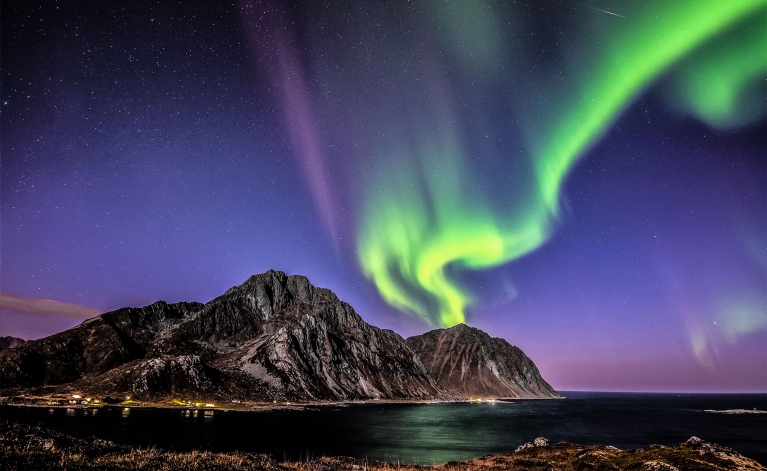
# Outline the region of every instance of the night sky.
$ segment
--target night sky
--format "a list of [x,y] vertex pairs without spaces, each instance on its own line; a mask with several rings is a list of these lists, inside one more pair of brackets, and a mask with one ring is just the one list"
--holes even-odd
[[524,349],[555,389],[572,390],[767,392],[767,0],[408,1],[289,2],[103,1],[34,2],[2,0],[1,115],[0,334],[32,339],[54,334],[100,312],[158,301],[208,301],[252,275],[272,269],[303,275],[351,304],[367,322],[408,336],[463,321]]

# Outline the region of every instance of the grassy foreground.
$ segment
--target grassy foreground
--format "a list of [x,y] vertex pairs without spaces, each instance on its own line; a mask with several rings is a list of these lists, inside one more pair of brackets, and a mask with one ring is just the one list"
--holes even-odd
[[317,471],[334,470],[367,471],[422,470],[429,471],[530,470],[594,471],[601,470],[673,471],[763,470],[767,468],[726,448],[693,439],[673,447],[654,445],[642,449],[626,451],[604,446],[582,446],[568,443],[540,446],[529,446],[519,451],[461,462],[452,462],[435,466],[420,466],[381,462],[339,457],[326,457],[300,462],[279,462],[266,455],[253,453],[171,452],[153,448],[136,449],[97,439],[84,440],[44,429],[0,422],[0,471],[31,470],[86,470],[185,471],[189,470],[204,471],[244,470]]

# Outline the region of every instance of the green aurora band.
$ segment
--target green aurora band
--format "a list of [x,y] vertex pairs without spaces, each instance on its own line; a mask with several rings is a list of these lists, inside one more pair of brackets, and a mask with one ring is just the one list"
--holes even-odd
[[[522,127],[534,178],[514,202],[513,210],[505,212],[492,208],[478,196],[480,184],[472,173],[455,133],[450,132],[449,118],[440,123],[441,138],[421,145],[417,156],[389,160],[392,170],[381,174],[366,199],[358,234],[358,257],[364,273],[374,282],[383,298],[395,308],[447,327],[463,322],[473,297],[450,276],[451,269],[480,269],[501,265],[532,252],[546,242],[561,215],[560,203],[562,188],[568,173],[638,95],[655,82],[667,80],[672,91],[671,104],[716,127],[731,127],[752,122],[764,113],[764,103],[746,100],[748,90],[762,86],[767,68],[767,0],[674,0],[626,7],[617,20],[587,25],[579,32],[586,40],[590,51],[576,68],[566,69],[559,86],[544,88],[544,102],[559,104],[554,110],[532,105],[534,112]],[[442,25],[449,45],[465,39],[468,31],[483,29],[476,16],[466,15],[468,26],[458,32],[459,24]],[[482,41],[500,41],[496,34],[483,34],[472,43],[487,56],[492,47],[482,48]],[[464,69],[477,66],[467,57]],[[474,3],[464,11],[481,11]],[[487,63],[500,58],[480,57]],[[496,32],[492,24],[484,29]]]

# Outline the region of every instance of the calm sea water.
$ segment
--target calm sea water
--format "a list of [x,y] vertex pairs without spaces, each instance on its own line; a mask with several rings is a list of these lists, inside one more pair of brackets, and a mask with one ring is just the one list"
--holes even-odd
[[342,455],[373,459],[428,464],[467,459],[514,450],[518,446],[541,435],[553,442],[568,441],[583,444],[608,444],[624,449],[643,447],[651,444],[674,445],[694,436],[729,447],[767,465],[767,414],[717,414],[705,410],[750,409],[767,410],[767,394],[655,394],[570,392],[567,400],[521,401],[513,403],[397,404],[368,404],[345,407],[320,407],[315,410],[259,412],[152,410],[112,408],[90,409],[55,409],[6,406],[0,407],[0,419],[42,426],[83,437],[96,436],[120,443],[180,450],[203,449],[218,451],[238,450],[269,453],[277,459],[302,459],[328,455]]

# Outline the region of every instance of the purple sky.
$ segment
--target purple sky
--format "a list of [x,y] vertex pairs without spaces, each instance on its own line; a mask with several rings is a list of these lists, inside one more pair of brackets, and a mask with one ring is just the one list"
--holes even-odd
[[[584,33],[586,21],[632,21],[630,1],[620,17],[599,12],[618,8],[610,1],[590,1],[588,9],[548,2],[493,13],[503,27],[494,29],[485,15],[443,13],[437,1],[383,6],[375,2],[355,2],[330,8],[303,2],[75,2],[37,5],[14,0],[3,3],[1,109],[0,334],[35,339],[72,327],[94,312],[165,301],[208,301],[254,274],[274,269],[307,276],[313,284],[333,290],[368,322],[409,337],[436,326],[388,305],[361,267],[359,237],[370,200],[397,189],[379,186],[383,174],[412,178],[424,141],[461,142],[465,179],[479,182],[476,197],[494,211],[537,184],[529,169],[529,143],[537,128],[568,114],[566,101],[551,100],[598,76],[596,40]],[[764,113],[764,67],[755,86],[743,90],[745,112],[732,112],[727,123],[701,118],[680,105],[674,66],[694,67],[698,49],[736,39],[750,19],[746,16],[649,79],[607,123],[570,169],[560,191],[561,210],[545,241],[529,253],[481,270],[451,263],[445,272],[471,296],[466,322],[523,349],[557,390],[767,392],[767,126]],[[573,82],[555,92],[548,87],[559,74]],[[599,32],[609,43],[617,24]],[[472,8],[500,8],[493,2],[478,2]]]

